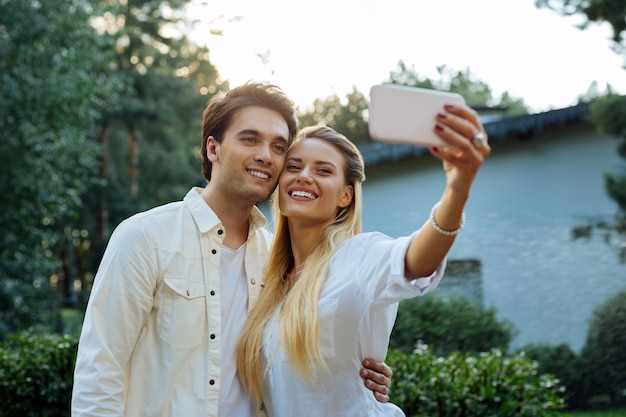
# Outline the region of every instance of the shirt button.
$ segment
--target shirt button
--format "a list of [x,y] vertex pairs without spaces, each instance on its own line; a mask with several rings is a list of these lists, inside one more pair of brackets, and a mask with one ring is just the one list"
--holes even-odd
[[215,291],[213,289],[211,292],[210,290],[210,295],[213,296],[215,295]]
[[256,280],[254,279],[252,279],[251,282],[252,285],[255,285],[256,284]]
[[215,334],[211,334],[210,337],[210,339],[215,339],[216,335],[215,337]]
[[210,252],[213,254],[216,254],[217,253],[216,249],[214,249]]
[[220,229],[217,231],[218,235],[222,235],[223,234],[223,230],[221,229]]
[[215,383],[215,382],[212,378],[209,382],[210,385],[214,385]]

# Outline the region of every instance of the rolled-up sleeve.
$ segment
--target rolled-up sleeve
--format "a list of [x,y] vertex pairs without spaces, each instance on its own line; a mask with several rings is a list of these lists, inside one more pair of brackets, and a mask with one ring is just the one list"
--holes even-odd
[[426,294],[436,288],[440,281],[445,270],[446,263],[445,259],[431,275],[426,277],[408,278],[405,274],[405,256],[410,243],[417,232],[411,235],[395,239],[378,232],[360,234],[354,238],[347,244],[346,259],[360,259],[356,273],[363,291],[370,299],[372,303],[391,304],[401,300]]

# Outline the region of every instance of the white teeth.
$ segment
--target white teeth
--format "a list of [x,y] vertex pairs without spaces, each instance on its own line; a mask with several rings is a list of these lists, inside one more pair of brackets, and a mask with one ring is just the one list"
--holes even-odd
[[314,199],[317,197],[311,193],[303,191],[294,191],[290,194],[293,196],[303,197],[306,198],[310,199]]
[[256,171],[254,171],[250,170],[249,173],[254,176],[263,179],[269,179],[269,176],[266,174]]

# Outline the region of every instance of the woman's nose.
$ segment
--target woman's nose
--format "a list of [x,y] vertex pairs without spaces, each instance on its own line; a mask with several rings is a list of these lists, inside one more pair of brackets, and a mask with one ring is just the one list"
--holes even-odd
[[300,170],[297,176],[296,180],[299,182],[311,182],[311,178],[310,171],[306,168],[302,168],[304,169]]

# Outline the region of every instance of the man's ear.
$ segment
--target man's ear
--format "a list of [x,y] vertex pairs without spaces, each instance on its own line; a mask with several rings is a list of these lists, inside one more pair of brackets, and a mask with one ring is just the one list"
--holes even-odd
[[220,143],[216,141],[214,137],[210,135],[207,139],[206,147],[207,155],[208,159],[213,163],[217,161],[219,161],[219,157]]
[[353,193],[354,191],[352,186],[347,184],[344,188],[344,192],[339,202],[339,207],[342,208],[348,207],[351,203],[353,199]]

